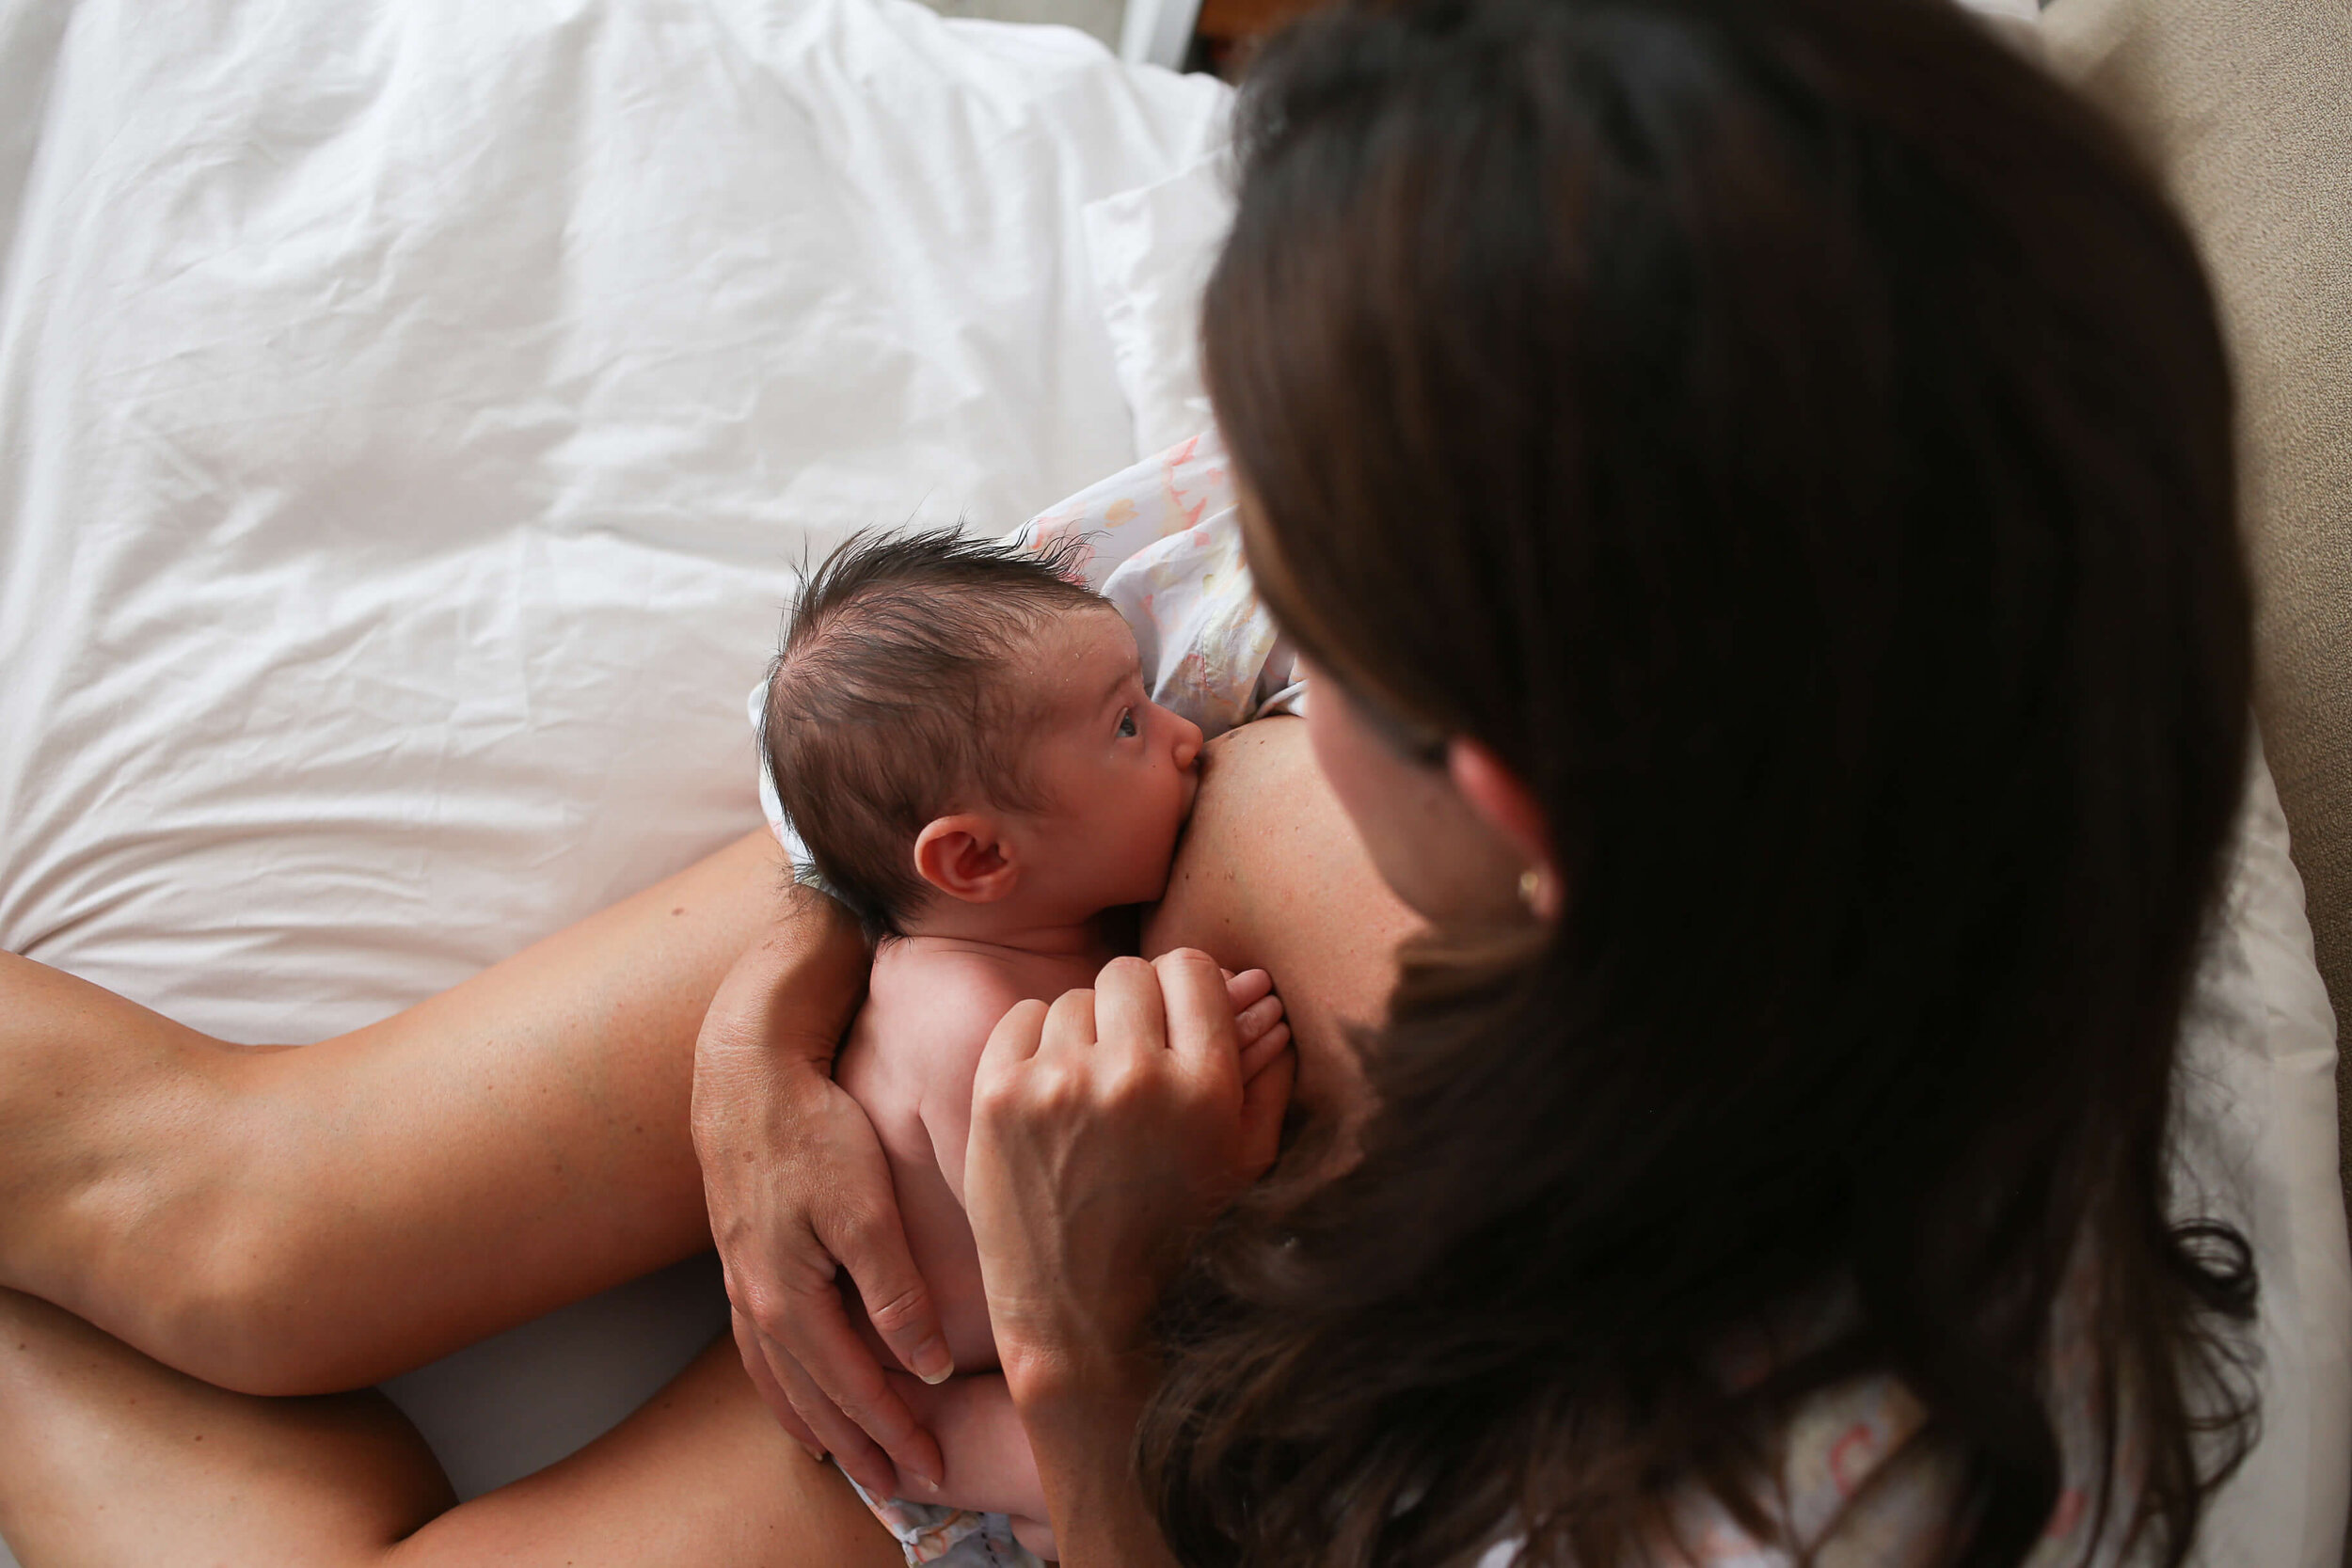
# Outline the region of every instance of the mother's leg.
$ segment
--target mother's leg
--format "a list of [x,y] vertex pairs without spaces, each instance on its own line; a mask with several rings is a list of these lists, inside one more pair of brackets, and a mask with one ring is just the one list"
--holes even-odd
[[370,1383],[709,1244],[688,1117],[695,1034],[720,978],[755,940],[806,945],[814,1006],[851,1009],[865,969],[854,933],[810,900],[784,926],[780,856],[759,833],[385,1022],[295,1051],[230,1048],[62,973],[0,954],[0,1283],[53,1301],[167,1363],[228,1387],[268,1393],[312,1392]]
[[53,1306],[0,1291],[0,1446],[13,1456],[0,1470],[0,1528],[28,1568],[166,1568],[177,1564],[300,1563],[309,1568],[458,1568],[463,1565],[695,1563],[703,1568],[897,1568],[902,1554],[831,1466],[815,1464],[779,1430],[753,1392],[729,1344],[717,1343],[628,1421],[560,1465],[455,1508],[429,1451],[393,1408],[373,1393],[276,1401],[229,1393],[166,1369]]

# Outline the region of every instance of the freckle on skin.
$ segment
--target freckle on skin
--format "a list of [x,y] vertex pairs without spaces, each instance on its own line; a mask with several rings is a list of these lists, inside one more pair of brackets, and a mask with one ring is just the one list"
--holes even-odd
[[685,907],[680,906],[673,909],[672,912],[673,916],[681,915],[686,912]]

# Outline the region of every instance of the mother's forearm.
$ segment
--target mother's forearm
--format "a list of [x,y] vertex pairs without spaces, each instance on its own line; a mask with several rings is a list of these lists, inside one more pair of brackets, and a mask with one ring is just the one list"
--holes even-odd
[[1132,1462],[1135,1432],[1156,1378],[1156,1371],[1137,1365],[1057,1368],[1050,1378],[1026,1377],[1013,1389],[1039,1468],[1064,1568],[1176,1568],[1176,1560],[1147,1502]]

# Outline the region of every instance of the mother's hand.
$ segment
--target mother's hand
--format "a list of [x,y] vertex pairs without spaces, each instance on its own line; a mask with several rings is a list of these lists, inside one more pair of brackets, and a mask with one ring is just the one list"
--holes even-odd
[[787,1431],[812,1449],[829,1449],[845,1469],[878,1497],[900,1492],[899,1473],[936,1481],[945,1470],[934,1437],[917,1422],[847,1316],[836,1275],[845,1268],[862,1293],[869,1320],[909,1370],[940,1378],[953,1369],[934,1307],[908,1248],[882,1148],[864,1112],[830,1077],[834,1050],[864,990],[869,956],[854,921],[833,900],[797,887],[787,895],[773,927],[733,969],[709,1007],[697,1046],[691,1119],[715,1242],[722,1256],[739,1347],[751,1381]]
[[1295,1070],[1287,1026],[1274,1025],[1244,1046],[1234,1009],[1263,995],[1262,972],[1229,981],[1207,954],[1182,948],[1152,961],[1120,958],[1103,970],[1096,989],[1015,1006],[994,1029],[978,1068],[964,1188],[999,1354],[1016,1402],[1028,1408],[1102,1382],[1136,1390],[1151,1374],[1139,1362],[1148,1321],[1191,1235],[1272,1163]]

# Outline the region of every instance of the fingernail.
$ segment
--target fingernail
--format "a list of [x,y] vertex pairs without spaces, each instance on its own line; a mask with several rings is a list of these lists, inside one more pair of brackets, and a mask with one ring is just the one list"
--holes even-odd
[[954,1374],[954,1361],[943,1337],[933,1336],[916,1349],[914,1370],[925,1383],[934,1386],[944,1382]]
[[825,1463],[827,1456],[825,1451],[813,1445],[802,1444],[803,1448],[813,1462],[819,1464]]

